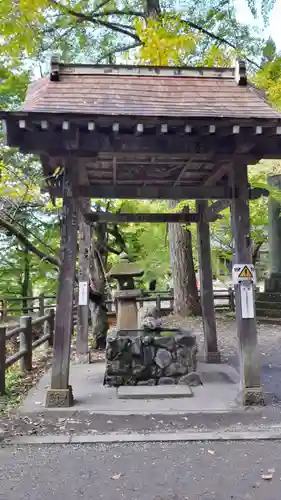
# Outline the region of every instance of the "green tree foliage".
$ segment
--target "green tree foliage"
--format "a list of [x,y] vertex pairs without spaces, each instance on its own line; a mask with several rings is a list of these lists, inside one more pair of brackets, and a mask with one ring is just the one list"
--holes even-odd
[[264,48],[263,53],[262,68],[258,71],[254,78],[254,83],[259,87],[265,90],[268,98],[270,101],[276,108],[281,109],[281,53],[276,52],[276,47],[273,41],[269,39],[266,44]]
[[[253,260],[255,264],[259,256],[259,251],[262,245],[267,243],[268,210],[267,206],[268,202],[266,197],[260,197],[259,199],[250,201],[250,211],[251,233]],[[221,218],[211,224],[211,234],[212,242],[213,262],[217,263],[219,259],[231,261],[232,251],[232,240],[230,216],[230,210],[228,208],[221,212]],[[278,161],[271,161],[267,160],[260,163],[249,168],[249,181],[253,187],[258,187],[268,189],[271,195],[281,200],[281,193],[276,189],[271,188],[268,184],[267,179],[270,174],[281,174],[281,163]]]
[[[160,6],[157,0],[142,2],[135,0],[108,1],[90,0],[6,0],[0,3],[0,26],[1,32],[0,61],[0,109],[16,109],[22,101],[29,79],[39,76],[38,68],[43,75],[47,71],[46,61],[55,50],[65,62],[120,62],[120,53],[123,60],[172,65],[189,64],[224,66],[232,64],[234,56],[238,54],[252,61],[251,70],[261,64],[261,69],[254,75],[256,84],[265,88],[275,105],[280,105],[280,58],[272,41],[264,43],[260,31],[243,25],[237,21],[234,3],[221,0],[187,0],[182,10],[177,10],[172,2],[163,1]],[[41,168],[36,158],[29,155],[25,156],[0,144],[0,165],[1,175],[0,198],[0,292],[19,294],[22,289],[27,265],[29,269],[30,289],[55,291],[59,258],[59,207],[54,208],[47,195],[43,200],[39,188],[42,178]],[[155,277],[159,280],[159,287],[169,269],[169,257],[166,225],[124,224],[119,227],[119,237],[114,227],[108,227],[108,253],[105,265],[110,266],[120,250],[120,236],[126,243],[126,251],[146,268],[145,281]],[[125,200],[121,202],[112,202],[109,209],[113,211],[159,211],[167,209],[162,202],[142,203]],[[265,25],[274,4],[271,0],[256,1],[249,0],[248,4],[253,15],[259,22],[262,14]],[[266,218],[262,218],[262,209],[266,204],[266,200],[251,202],[255,241],[259,242],[261,224],[266,224]],[[223,234],[227,239],[229,234],[229,215],[225,220],[217,221],[213,227],[213,234]],[[19,279],[11,280],[15,268],[18,272]],[[261,176],[255,181],[266,184],[266,178]],[[104,210],[108,202],[102,201],[98,203]],[[194,242],[196,242],[195,229],[191,227]],[[220,242],[221,248],[227,247],[228,242]]]
[[[205,49],[209,41],[227,45],[238,50],[245,49],[245,41],[247,41],[249,51],[257,53],[257,38],[250,40],[250,30],[237,22],[235,5],[233,1],[226,2],[222,0],[188,0],[181,9],[174,4],[165,0],[160,5],[158,0],[147,0],[143,3],[136,0],[122,0],[118,3],[114,0],[67,0],[63,2],[59,0],[5,0],[0,7],[0,27],[4,42],[0,48],[0,54],[13,58],[34,57],[47,51],[58,49],[65,59],[79,60],[87,55],[93,60],[103,58],[114,61],[114,55],[132,47],[142,46],[143,38],[136,32],[135,25],[136,20],[142,20],[148,17],[157,17],[165,23],[165,18],[169,14],[171,31],[181,21],[181,31],[186,27],[187,34],[191,28],[196,34],[200,33],[206,35],[202,45]],[[259,20],[259,28],[262,17],[265,24],[274,5],[274,0],[247,0],[254,19]]]

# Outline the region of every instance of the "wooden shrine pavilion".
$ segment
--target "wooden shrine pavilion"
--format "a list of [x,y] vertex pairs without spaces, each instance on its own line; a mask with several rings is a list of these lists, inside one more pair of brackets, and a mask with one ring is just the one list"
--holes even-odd
[[[63,211],[60,273],[58,290],[51,386],[47,393],[46,405],[51,406],[66,406],[72,404],[72,390],[69,383],[70,346],[73,326],[72,315],[77,245],[77,211],[88,221],[105,220],[109,221],[196,222],[198,226],[201,281],[201,295],[205,340],[206,361],[219,361],[213,298],[209,225],[220,209],[231,206],[232,224],[235,264],[251,264],[250,232],[248,199],[259,194],[248,185],[247,165],[256,163],[263,158],[281,158],[281,114],[270,107],[262,93],[247,81],[245,64],[240,60],[234,69],[216,68],[179,68],[122,66],[66,65],[53,58],[49,75],[34,82],[29,87],[21,111],[1,112],[0,116],[4,121],[7,144],[25,153],[33,153],[40,156],[47,188],[53,197],[63,197]],[[260,369],[255,314],[243,314],[241,283],[236,284],[236,307],[238,350],[240,357],[241,391],[244,404],[261,403],[263,399],[260,383]],[[111,198],[197,200],[196,214],[95,214],[87,209],[89,198]],[[78,306],[81,330],[79,339],[81,354],[87,354],[88,307],[82,284],[86,286],[87,276],[85,270],[81,280],[81,295]],[[217,200],[209,206],[208,200]],[[87,245],[84,241],[86,259]]]

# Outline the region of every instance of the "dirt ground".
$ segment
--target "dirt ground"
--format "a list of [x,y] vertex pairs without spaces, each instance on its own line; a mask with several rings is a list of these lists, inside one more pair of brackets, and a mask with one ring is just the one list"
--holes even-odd
[[[262,383],[266,391],[274,394],[276,398],[281,400],[281,325],[267,324],[258,324],[258,340],[260,348],[261,360],[261,373]],[[217,315],[217,330],[218,346],[223,360],[228,362],[237,368],[239,367],[239,363],[237,353],[237,336],[235,319],[225,317],[221,315]],[[191,330],[196,334],[198,340],[199,352],[203,347],[204,341],[202,319],[193,317],[184,319],[174,316],[170,316],[162,320],[163,326],[172,327],[180,327]]]

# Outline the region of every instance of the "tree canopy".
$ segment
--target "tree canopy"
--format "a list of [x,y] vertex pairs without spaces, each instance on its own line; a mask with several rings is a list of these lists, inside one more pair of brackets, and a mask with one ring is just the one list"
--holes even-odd
[[[247,60],[252,81],[257,86],[265,89],[268,97],[274,106],[281,108],[281,56],[272,39],[265,40],[263,34],[275,2],[271,0],[248,0],[248,5],[253,17],[253,25],[247,26],[237,20],[235,2],[220,0],[188,0],[181,8],[166,0],[160,3],[156,0],[105,1],[91,0],[6,0],[0,3],[0,25],[3,42],[0,46],[0,109],[17,109],[22,101],[29,81],[47,73],[50,54],[56,52],[63,62],[114,63],[126,62],[159,65],[185,65],[230,66],[237,55]],[[59,260],[60,204],[54,207],[47,194],[43,199],[39,189],[42,179],[41,167],[36,157],[22,154],[6,147],[1,138],[0,147],[0,167],[1,175],[0,198],[0,295],[29,293],[42,290],[55,292]],[[146,269],[145,280],[158,279],[159,286],[166,284],[170,267],[167,231],[167,225],[123,224],[118,227],[106,227],[106,250],[105,263],[109,267],[126,245],[126,251]],[[214,258],[221,254],[229,255],[231,248],[229,210],[225,210],[222,218],[212,224],[212,237]],[[91,200],[94,207],[101,206],[112,211],[167,211],[166,202],[136,202],[129,200],[107,202],[103,200]],[[251,202],[252,234],[254,243],[253,252],[266,238],[265,229],[267,222],[266,199],[262,198]],[[252,184],[267,186],[267,173],[279,171],[279,163],[268,162],[261,167],[249,170]],[[194,258],[196,263],[196,230],[191,226]],[[15,270],[19,278],[14,281]]]

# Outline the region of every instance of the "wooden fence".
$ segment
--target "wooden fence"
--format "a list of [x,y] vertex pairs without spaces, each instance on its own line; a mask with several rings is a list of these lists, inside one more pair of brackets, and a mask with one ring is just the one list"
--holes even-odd
[[[40,317],[44,316],[46,308],[55,308],[56,295],[45,295],[42,294],[36,297],[6,298],[0,299],[0,320],[3,322],[13,321],[18,322],[20,315],[28,315],[32,317],[38,316]],[[159,310],[163,315],[167,314],[173,310],[173,302],[174,300],[172,292],[162,291],[157,291],[153,292],[144,292],[143,296],[137,299],[138,307],[142,307],[146,303],[154,303]],[[234,292],[232,288],[226,289],[214,289],[214,299],[216,309],[226,309],[234,311],[235,305]],[[115,307],[114,300],[108,299],[106,303],[108,310],[109,316],[115,313]]]
[[[174,298],[172,293],[165,291],[159,291],[155,292],[147,292],[141,297],[137,299],[138,308],[142,307],[148,303],[155,305],[162,315],[169,314],[173,309]],[[220,310],[227,309],[233,311],[235,310],[235,302],[234,291],[231,287],[227,289],[218,289],[214,290],[214,297],[215,307],[217,310],[222,309]],[[106,304],[107,306],[109,315],[115,314],[115,305],[114,300],[107,300]],[[200,297],[200,291],[199,294]]]
[[[7,369],[20,360],[20,370],[23,372],[32,370],[32,355],[34,350],[41,345],[45,343],[49,346],[53,345],[54,326],[55,312],[53,308],[46,309],[46,313],[42,316],[34,319],[30,316],[24,316],[20,317],[20,322],[19,326],[9,330],[7,326],[0,325],[0,394],[5,394],[5,374]],[[19,351],[8,357],[6,357],[6,344],[8,340],[19,338]],[[43,326],[43,335],[35,340],[34,340],[34,328],[39,326]]]
[[0,318],[2,322],[6,322],[13,319],[18,320],[20,316],[25,315],[33,317],[35,316],[40,317],[44,316],[45,310],[46,308],[55,307],[56,295],[48,295],[40,294],[39,296],[21,297],[9,297],[0,299]]

